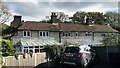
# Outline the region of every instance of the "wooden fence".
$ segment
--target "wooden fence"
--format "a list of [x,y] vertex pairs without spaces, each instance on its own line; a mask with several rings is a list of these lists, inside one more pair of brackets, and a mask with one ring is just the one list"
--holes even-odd
[[4,63],[7,68],[33,68],[38,65],[43,63],[47,62],[45,58],[46,58],[46,53],[45,52],[41,53],[33,53],[33,54],[31,57],[30,54],[26,54],[24,59],[23,55],[19,55],[17,60],[16,58],[14,57],[16,56],[13,56],[3,57],[3,61]]
[[109,64],[115,66],[120,66],[120,46],[94,46],[92,47],[96,52],[97,59],[96,63],[102,63]]

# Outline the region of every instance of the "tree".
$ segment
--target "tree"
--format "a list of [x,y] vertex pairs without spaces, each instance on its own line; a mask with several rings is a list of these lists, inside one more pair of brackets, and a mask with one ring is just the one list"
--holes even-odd
[[84,23],[84,18],[86,14],[87,16],[87,13],[82,11],[77,11],[73,16],[73,22],[83,23],[82,24]]
[[9,26],[5,24],[1,24],[0,22],[0,27],[1,31],[0,32],[0,36],[5,35],[3,34],[7,34],[7,31],[6,31],[9,27]]
[[55,45],[46,45],[44,49],[47,54],[47,60],[49,57],[50,60],[56,63],[59,63],[60,61],[61,54],[64,48],[63,46]]
[[0,22],[0,30],[1,28],[0,32],[0,36],[2,36],[2,38],[6,39],[10,39],[10,37],[14,34],[12,33],[16,30],[15,29],[5,24],[1,24]]
[[88,14],[92,16],[93,19],[95,24],[102,24],[100,25],[104,24],[104,17],[103,13],[97,12],[88,12]]
[[73,22],[77,22],[83,24],[84,24],[85,18],[85,16],[90,15],[92,16],[92,20],[93,20],[95,24],[103,24],[104,22],[104,17],[103,13],[97,12],[87,12],[81,11],[77,11],[73,16]]
[[[69,22],[69,16],[64,14],[63,12],[54,12],[57,16],[57,22],[66,22],[64,23]],[[45,21],[46,21],[50,22],[51,18],[51,16],[46,16],[46,20],[42,20]]]
[[1,42],[2,52],[2,56],[9,56],[14,55],[15,51],[15,50],[12,43],[11,44],[10,40],[8,40],[2,39],[0,42]]
[[103,15],[106,17],[106,23],[113,24],[118,23],[119,16],[118,18],[119,14],[120,13],[112,12],[108,12]]
[[4,2],[1,1],[3,0],[0,0],[0,16],[1,20],[0,18],[0,23],[4,23],[9,20],[9,19],[11,15],[11,14],[8,9],[4,3]]
[[109,24],[110,24],[110,26],[119,31],[120,31],[120,22],[119,24],[120,18],[120,14],[115,12],[108,12],[103,15],[106,17],[106,22],[104,23]]
[[64,14],[63,12],[57,12],[57,19],[61,21],[59,22],[64,22],[68,20],[69,18],[69,16]]
[[116,46],[120,45],[119,40],[119,36],[120,36],[117,32],[117,34],[113,33],[110,33],[106,35],[106,36],[102,41],[105,46]]

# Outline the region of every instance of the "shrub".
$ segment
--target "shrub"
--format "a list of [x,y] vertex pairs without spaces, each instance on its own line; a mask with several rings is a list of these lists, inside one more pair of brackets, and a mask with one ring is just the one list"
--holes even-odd
[[8,40],[2,39],[1,46],[2,44],[2,56],[9,56],[14,55],[15,51],[15,50],[12,43],[11,44],[10,40]]
[[56,62],[54,63],[59,63],[60,61],[61,53],[63,52],[64,48],[63,46],[57,45],[46,45],[44,49],[47,55],[47,58],[51,59],[49,60]]

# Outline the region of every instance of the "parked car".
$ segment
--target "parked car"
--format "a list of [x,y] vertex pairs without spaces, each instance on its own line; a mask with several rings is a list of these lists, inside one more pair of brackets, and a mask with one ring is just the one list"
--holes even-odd
[[61,62],[63,65],[64,66],[65,64],[69,64],[72,65],[70,64],[75,65],[80,65],[84,67],[87,67],[90,62],[94,59],[95,55],[95,51],[88,45],[83,45],[79,46],[72,46],[66,47],[63,53],[62,54],[61,58]]

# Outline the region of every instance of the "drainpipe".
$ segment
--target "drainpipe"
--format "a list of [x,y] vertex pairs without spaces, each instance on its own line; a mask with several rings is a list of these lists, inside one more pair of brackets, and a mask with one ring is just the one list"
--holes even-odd
[[60,30],[59,33],[59,43],[61,43],[61,34],[62,30]]
[[94,42],[94,30],[92,33],[93,37],[92,39]]
[[62,31],[61,28],[61,24],[58,24],[60,30],[59,33],[59,43],[61,43],[61,35]]

